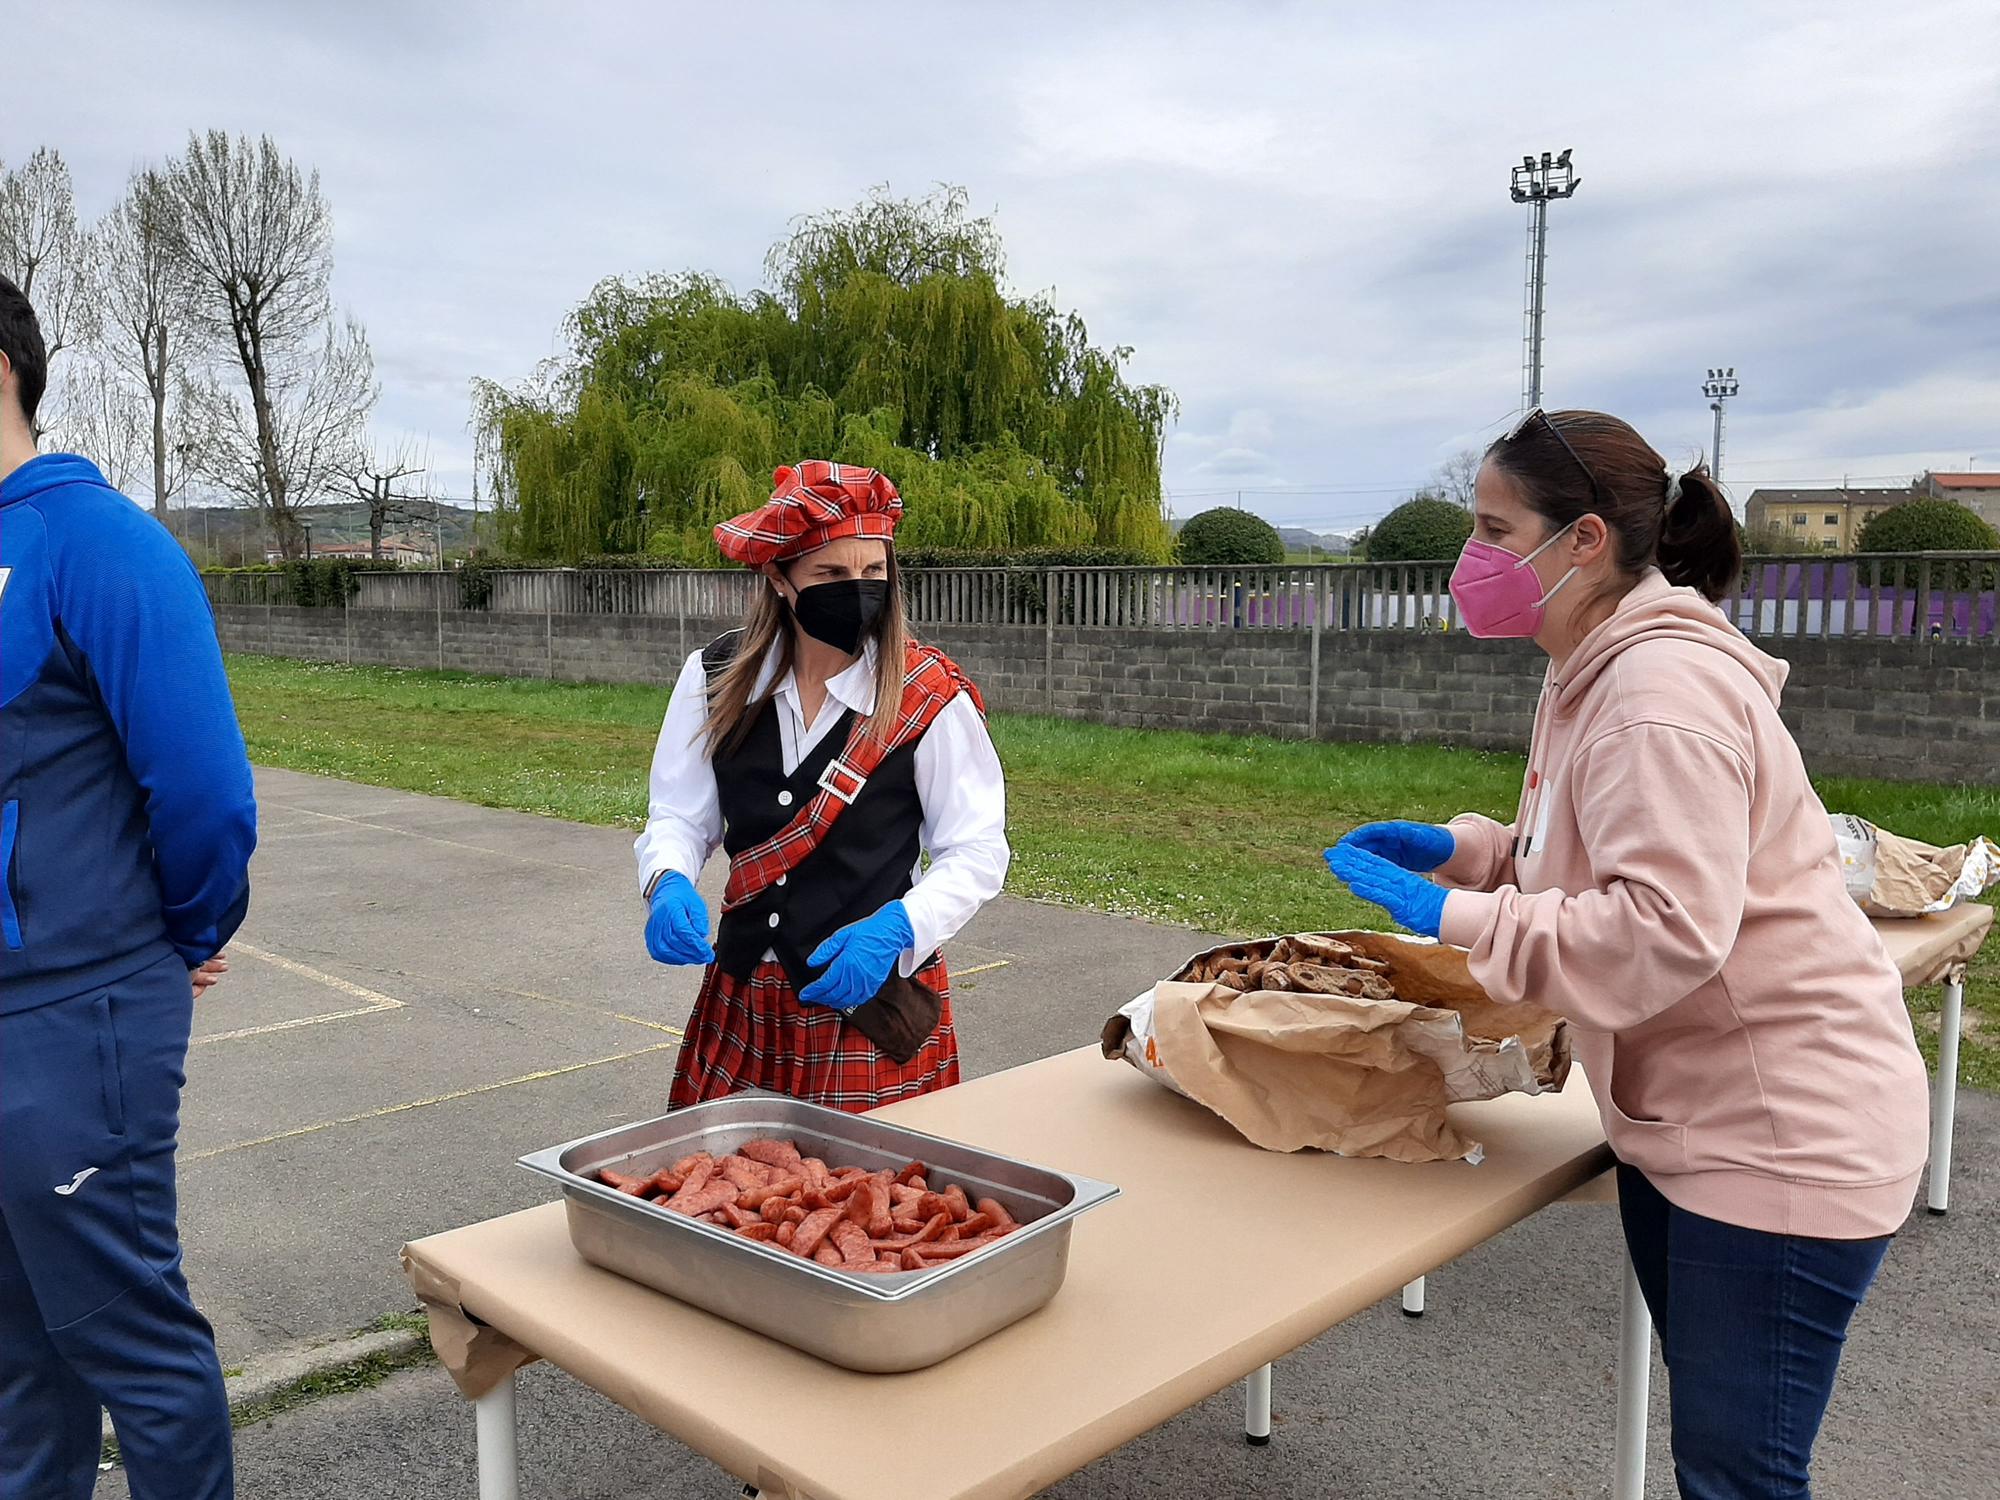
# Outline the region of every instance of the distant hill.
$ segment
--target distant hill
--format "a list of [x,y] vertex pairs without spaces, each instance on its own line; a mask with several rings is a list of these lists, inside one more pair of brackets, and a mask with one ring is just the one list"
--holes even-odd
[[[1349,551],[1352,533],[1319,533],[1301,527],[1276,525],[1275,528],[1289,553],[1315,552],[1343,556]],[[1172,521],[1172,530],[1177,534],[1186,523],[1188,517],[1175,517]]]
[[[259,512],[246,507],[193,506],[173,508],[170,527],[199,565],[234,566],[261,563],[269,545]],[[392,521],[384,527],[384,539],[400,535],[430,547],[436,530],[441,532],[446,557],[466,552],[472,542],[474,514],[471,508],[440,501],[434,528],[429,503],[418,504],[416,519]],[[297,513],[310,526],[314,549],[329,544],[366,545],[370,540],[367,505],[356,502],[304,506]],[[480,539],[490,547],[494,523],[490,509],[479,514]]]
[[1318,533],[1303,528],[1279,526],[1277,530],[1289,552],[1319,552],[1345,556],[1349,549],[1351,533]]

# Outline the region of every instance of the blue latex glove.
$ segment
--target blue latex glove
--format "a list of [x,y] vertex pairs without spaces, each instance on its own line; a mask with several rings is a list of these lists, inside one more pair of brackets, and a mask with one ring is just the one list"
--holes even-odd
[[868,918],[838,930],[811,954],[808,961],[813,967],[826,966],[826,972],[799,992],[800,1002],[849,1013],[874,996],[888,978],[903,953],[914,944],[914,932],[903,902],[892,901]]
[[1448,862],[1456,851],[1455,835],[1447,828],[1435,825],[1402,821],[1369,823],[1356,828],[1339,841],[1340,845],[1371,852],[1408,871],[1427,875]]
[[1324,851],[1328,868],[1359,897],[1382,907],[1397,924],[1417,934],[1438,938],[1447,892],[1419,875],[1414,874],[1365,849],[1344,845]]
[[677,872],[666,872],[654,887],[645,933],[646,945],[651,958],[668,965],[691,965],[712,963],[716,956],[708,939],[709,913],[692,882]]

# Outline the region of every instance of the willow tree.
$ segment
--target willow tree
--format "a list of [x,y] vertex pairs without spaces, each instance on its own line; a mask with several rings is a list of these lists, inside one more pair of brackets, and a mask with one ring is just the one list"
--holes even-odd
[[912,545],[989,548],[1098,545],[1164,558],[1171,544],[1161,505],[1160,446],[1176,406],[1168,390],[1124,379],[1129,349],[1092,346],[1082,319],[1041,299],[1008,296],[999,240],[990,220],[968,216],[963,190],[943,189],[919,200],[878,192],[853,209],[803,218],[767,258],[768,287],[740,297],[715,277],[687,274],[602,282],[567,321],[568,352],[523,388],[479,387],[479,418],[508,550],[572,560],[593,552],[642,551],[694,562],[715,559],[709,527],[762,498],[775,465],[813,454],[881,468],[896,480],[909,507],[903,535]]

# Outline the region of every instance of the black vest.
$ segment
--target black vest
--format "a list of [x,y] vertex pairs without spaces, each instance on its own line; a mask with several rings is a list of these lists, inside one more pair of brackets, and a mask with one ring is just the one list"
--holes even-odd
[[[716,947],[720,969],[735,978],[747,978],[767,950],[774,952],[796,989],[824,972],[807,964],[808,956],[837,929],[866,918],[909,892],[921,845],[922,806],[914,776],[918,739],[888,754],[814,849],[784,880],[720,919]],[[744,741],[714,761],[726,852],[733,858],[779,834],[818,793],[820,775],[846,744],[856,716],[849,709],[789,776],[785,775],[778,705],[774,697],[761,706]]]

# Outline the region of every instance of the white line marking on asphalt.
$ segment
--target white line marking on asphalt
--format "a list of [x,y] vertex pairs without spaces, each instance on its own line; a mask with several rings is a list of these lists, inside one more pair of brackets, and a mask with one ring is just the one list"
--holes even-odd
[[365,1122],[464,1099],[518,1085],[545,1080],[596,1067],[640,1057],[678,1046],[679,1042],[664,1042],[633,1051],[543,1070],[496,1082],[458,1090],[424,1099],[397,1104],[191,1153],[182,1153],[179,1159],[184,1163],[200,1161],[243,1150],[298,1138],[337,1127]]
[[528,864],[546,866],[601,877],[605,871],[600,867],[580,866],[561,861],[544,859],[365,820],[321,811],[289,803],[267,800],[263,804],[308,817],[337,822],[379,833],[387,833],[433,843],[446,847]]
[[263,1035],[405,1008],[404,1002],[334,975],[238,940],[230,943],[228,951],[248,956],[333,989],[365,1003],[359,1007],[193,1037],[190,1045],[202,1045]]
[[587,1014],[615,1019],[678,1037],[685,1035],[681,1029],[666,1023],[535,990],[500,985],[487,980],[467,980],[460,976],[446,977],[400,967],[392,967],[356,962],[351,965],[366,972],[391,976],[400,980],[414,980],[448,986],[466,984],[491,994],[521,998],[568,1008]]

